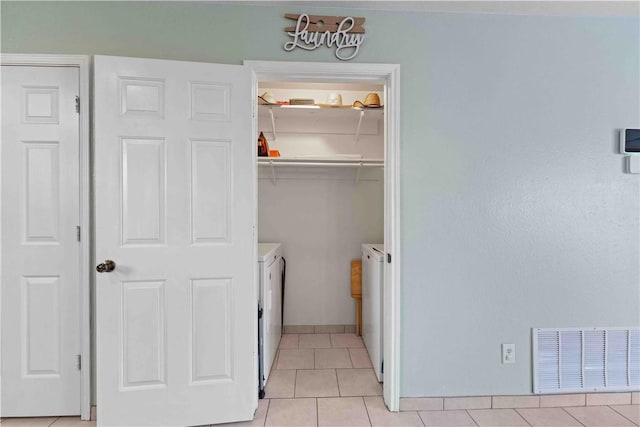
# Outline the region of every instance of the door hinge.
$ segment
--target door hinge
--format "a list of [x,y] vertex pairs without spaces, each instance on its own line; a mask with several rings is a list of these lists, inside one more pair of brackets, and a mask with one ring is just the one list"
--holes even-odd
[[80,111],[80,98],[81,97],[77,96],[75,98],[75,104],[76,112],[79,113]]
[[391,263],[391,254],[387,253],[387,262],[390,263]]
[[77,369],[80,370],[81,370],[82,366],[82,362],[81,361],[82,359],[80,354],[78,354],[77,357]]
[[384,360],[382,360],[381,365],[381,373],[384,373]]
[[81,240],[81,228],[78,224],[76,227],[76,233],[77,241],[80,242]]

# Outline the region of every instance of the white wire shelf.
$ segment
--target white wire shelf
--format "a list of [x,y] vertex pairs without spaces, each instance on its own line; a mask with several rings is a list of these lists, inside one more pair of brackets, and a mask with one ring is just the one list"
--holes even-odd
[[277,119],[286,117],[298,120],[313,117],[322,117],[329,120],[348,119],[354,120],[353,134],[356,142],[359,140],[363,123],[365,116],[369,117],[373,120],[380,120],[384,115],[384,107],[376,108],[363,108],[346,106],[338,107],[327,107],[316,105],[259,105],[259,114],[266,114],[270,120],[273,139],[277,140]]
[[258,165],[263,166],[295,166],[338,167],[359,167],[384,166],[384,159],[363,159],[341,158],[323,158],[319,157],[309,158],[293,158],[271,157],[258,157]]

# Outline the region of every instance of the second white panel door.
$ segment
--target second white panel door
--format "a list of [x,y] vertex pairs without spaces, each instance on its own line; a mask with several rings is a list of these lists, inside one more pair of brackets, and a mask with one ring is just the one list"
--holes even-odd
[[112,57],[95,57],[95,154],[96,256],[99,263],[111,258],[117,266],[111,273],[98,274],[96,286],[97,322],[98,424],[109,425],[165,426],[210,424],[250,419],[257,404],[257,339],[254,270],[253,209],[255,145],[251,140],[250,80],[244,67],[237,66]]

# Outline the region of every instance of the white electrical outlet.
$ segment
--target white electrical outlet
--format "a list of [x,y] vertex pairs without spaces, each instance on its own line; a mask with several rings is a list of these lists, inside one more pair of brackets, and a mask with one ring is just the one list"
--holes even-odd
[[505,364],[514,364],[515,362],[515,344],[502,344],[502,363]]

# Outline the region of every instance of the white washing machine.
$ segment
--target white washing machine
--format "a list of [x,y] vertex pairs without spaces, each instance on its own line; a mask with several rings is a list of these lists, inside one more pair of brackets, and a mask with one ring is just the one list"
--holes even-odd
[[258,243],[259,292],[259,307],[262,311],[262,316],[259,320],[259,338],[261,374],[259,380],[262,389],[267,380],[280,342],[282,327],[281,311],[282,303],[282,252],[280,243]]
[[371,360],[378,381],[382,382],[383,356],[383,295],[384,273],[384,248],[383,244],[362,244],[362,331],[363,339]]

